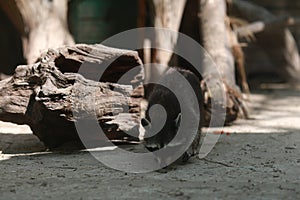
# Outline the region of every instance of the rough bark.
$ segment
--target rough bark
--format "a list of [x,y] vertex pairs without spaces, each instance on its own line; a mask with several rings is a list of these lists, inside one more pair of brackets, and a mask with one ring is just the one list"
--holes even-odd
[[[226,11],[226,6],[224,0],[201,0],[200,11],[201,27],[203,38],[203,43],[204,47],[208,52],[216,64],[221,75],[224,80],[226,80],[229,85],[235,86],[234,65],[234,61],[230,45],[230,41],[228,33],[225,22],[226,16],[227,18]],[[204,71],[210,71],[210,69],[206,69],[206,67],[210,68],[212,66],[204,66]]]
[[[55,147],[69,141],[75,140],[79,140],[74,123],[79,120],[83,121],[86,125],[86,132],[87,136],[92,142],[99,141],[104,141],[108,138],[101,138],[98,133],[93,130],[89,130],[90,121],[95,115],[97,120],[109,139],[122,139],[129,136],[125,133],[135,134],[137,138],[139,133],[140,113],[140,102],[143,92],[141,85],[143,78],[143,70],[137,52],[110,48],[100,45],[77,45],[75,46],[64,47],[54,50],[50,50],[41,57],[39,62],[34,65],[18,66],[12,78],[4,80],[0,82],[0,120],[12,122],[19,124],[28,124],[31,128],[34,134],[38,136],[48,147]],[[94,74],[109,65],[99,82],[91,79],[96,78],[88,74]],[[133,69],[134,69],[121,84],[117,84],[118,79],[124,74]],[[84,71],[80,68],[86,68]],[[81,71],[89,73],[80,73]]]
[[[175,31],[177,32],[179,29],[185,6],[187,0],[179,0],[175,1],[171,0],[150,0],[151,17],[156,28],[163,28]],[[153,63],[163,64],[157,70],[156,68],[151,71],[151,75],[154,80],[162,75],[166,70],[168,66],[170,60],[172,56],[172,52],[168,52],[174,48],[177,42],[178,34],[167,34],[162,31],[157,31],[154,42],[157,49],[153,52],[152,59]],[[170,50],[166,52],[164,49]]]
[[29,64],[34,63],[40,55],[41,51],[45,50],[49,48],[56,48],[63,45],[70,45],[74,44],[74,41],[68,30],[67,21],[67,10],[68,0],[37,0],[33,1],[21,0],[12,0],[10,1],[0,1],[0,7],[4,10],[18,30],[21,35],[23,42],[23,48],[24,56]]
[[[224,82],[224,88],[226,88],[227,102],[226,109],[227,107],[226,119],[226,123],[234,121],[238,117],[240,102],[241,104],[241,97],[239,89],[236,84],[235,73],[234,57],[232,51],[232,45],[230,42],[230,33],[225,21],[227,17],[226,12],[226,4],[224,0],[200,0],[200,29],[202,33],[203,46],[211,57],[215,64],[218,73],[216,73],[216,69],[211,64],[211,62],[204,62],[203,71],[203,76],[204,82],[210,79],[223,79],[219,81]],[[206,105],[208,105],[210,101],[210,98],[215,98],[218,94],[220,90],[220,86],[216,84],[214,88],[210,88],[210,92],[214,96],[206,95],[203,96],[208,98],[204,100]],[[207,90],[203,87],[204,91]],[[210,121],[207,118],[206,121]],[[220,75],[219,77],[218,72]]]
[[[300,61],[298,49],[295,40],[292,35],[290,31],[284,26],[271,26],[265,29],[257,34],[255,34],[256,42],[268,55],[274,67],[274,71],[280,76],[288,82],[299,82],[300,72]],[[271,24],[278,18],[265,9],[259,6],[246,1],[236,0],[227,0],[229,8],[229,14],[236,17],[252,22],[262,21],[267,24]]]

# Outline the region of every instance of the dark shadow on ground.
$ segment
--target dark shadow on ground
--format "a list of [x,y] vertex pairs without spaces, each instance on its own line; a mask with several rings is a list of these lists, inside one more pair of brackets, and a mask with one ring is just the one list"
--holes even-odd
[[42,142],[40,142],[38,138],[32,134],[18,134],[0,133],[0,151],[5,154],[12,154],[29,153],[45,151],[46,149]]

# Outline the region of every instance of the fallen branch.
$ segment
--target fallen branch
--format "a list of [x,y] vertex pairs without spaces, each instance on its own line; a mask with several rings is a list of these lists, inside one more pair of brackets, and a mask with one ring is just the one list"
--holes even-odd
[[282,16],[268,21],[262,22],[264,21],[259,21],[253,22],[245,26],[239,27],[235,29],[235,31],[240,38],[244,38],[249,36],[250,35],[264,31],[268,31],[271,29],[275,30],[279,28],[283,28],[294,25],[296,24],[295,19],[289,16]]
[[[269,57],[272,62],[272,66],[274,66],[274,71],[280,76],[287,82],[298,83],[300,80],[300,60],[298,48],[296,42],[291,33],[285,26],[288,23],[292,23],[293,20],[282,18],[284,19],[278,20],[278,18],[262,7],[247,1],[237,0],[227,0],[228,7],[228,11],[229,15],[238,18],[245,20],[251,23],[260,22],[266,23],[265,27],[260,24],[254,26],[253,31],[261,31],[255,35],[256,43],[264,50]],[[245,32],[243,30],[243,35]],[[263,31],[259,30],[263,29]]]

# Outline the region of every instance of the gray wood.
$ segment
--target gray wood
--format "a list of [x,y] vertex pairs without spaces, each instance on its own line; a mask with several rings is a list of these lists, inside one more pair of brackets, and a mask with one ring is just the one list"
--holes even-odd
[[[151,16],[152,18],[154,27],[168,29],[177,32],[179,29],[181,23],[181,19],[183,15],[184,7],[185,9],[186,0],[175,0],[177,1],[171,0],[151,0],[150,3]],[[156,34],[154,43],[157,49],[155,49],[152,58],[152,63],[162,64],[163,65],[156,69],[156,68],[151,71],[151,75],[154,81],[161,76],[167,69],[168,65],[173,53],[169,51],[174,49],[177,42],[178,34],[167,34],[162,31],[158,31]],[[170,50],[166,51],[164,49]]]
[[[232,53],[230,44],[230,40],[227,28],[225,22],[226,16],[226,5],[224,0],[200,0],[200,23],[203,39],[203,45],[206,50],[212,58],[216,65],[222,77],[229,85],[233,86],[235,85],[234,66],[234,61]],[[204,66],[204,71],[209,73],[211,66]]]
[[24,0],[11,0],[9,1],[0,1],[0,6],[6,13],[11,20],[22,37],[23,45],[24,56],[29,64],[34,63],[40,55],[42,50],[46,50],[49,48],[56,48],[63,45],[73,45],[74,41],[71,35],[68,30],[67,19],[68,0],[36,0],[32,1]]
[[[219,105],[222,106],[226,106],[226,123],[229,123],[237,119],[239,111],[239,107],[242,107],[242,96],[239,88],[236,83],[235,74],[235,65],[233,51],[234,44],[232,39],[231,30],[226,22],[227,17],[226,10],[226,4],[224,0],[200,0],[200,11],[199,15],[200,21],[200,29],[204,48],[208,53],[210,57],[214,62],[214,64],[210,61],[204,62],[203,69],[203,77],[205,82],[210,79],[220,83],[210,87],[210,91],[208,93],[207,88],[203,88],[205,95],[204,104],[209,105],[210,99],[218,97],[221,93],[222,88],[225,88],[226,98],[226,105]],[[206,121],[210,121],[210,110],[208,110],[206,116]]]
[[[108,138],[101,138],[99,133],[89,129],[89,125],[93,119],[98,121],[109,139],[122,139],[129,136],[123,133],[127,131],[138,137],[138,132],[140,120],[140,101],[143,95],[142,83],[143,81],[143,71],[142,64],[137,52],[110,48],[100,45],[76,45],[74,46],[64,47],[57,49],[51,49],[40,57],[40,62],[30,65],[18,66],[13,77],[0,82],[0,120],[12,122],[19,124],[28,124],[31,128],[34,134],[38,136],[48,147],[55,147],[69,141],[79,140],[74,122],[81,120],[86,124],[86,131],[87,137],[92,141],[104,141]],[[88,79],[89,73],[80,73],[85,66],[90,74],[97,73],[97,67],[101,72],[101,68],[113,60],[104,76],[100,81]],[[117,83],[119,75],[123,74],[132,69],[136,69],[130,73],[126,80],[121,84]]]
[[268,31],[268,29],[272,29],[273,30],[278,28],[281,29],[290,26],[295,25],[296,23],[295,19],[291,17],[287,16],[280,16],[282,17],[277,17],[271,20],[269,20],[265,22],[261,21],[253,22],[244,26],[238,27],[235,31],[238,35],[240,37],[247,37],[250,35],[264,31]]

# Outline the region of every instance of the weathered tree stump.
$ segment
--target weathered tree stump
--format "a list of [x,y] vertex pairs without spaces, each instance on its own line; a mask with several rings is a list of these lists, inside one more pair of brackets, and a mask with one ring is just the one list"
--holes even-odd
[[[86,122],[86,131],[87,137],[94,141],[104,141],[108,138],[122,140],[129,135],[125,133],[135,134],[137,138],[140,120],[140,101],[143,95],[142,83],[144,75],[141,61],[138,56],[137,52],[106,47],[102,45],[76,45],[61,48],[54,50],[50,50],[40,57],[40,61],[36,64],[17,67],[16,71],[12,78],[4,80],[0,82],[0,120],[12,122],[19,124],[28,124],[31,128],[34,134],[50,148],[55,147],[67,142],[79,139],[74,122],[80,120]],[[89,130],[89,121],[96,117],[99,124],[102,128],[107,138],[101,138],[99,133],[94,130]],[[122,78],[122,84],[117,83],[124,73],[126,78]],[[95,77],[95,75],[103,73],[102,77]]]

